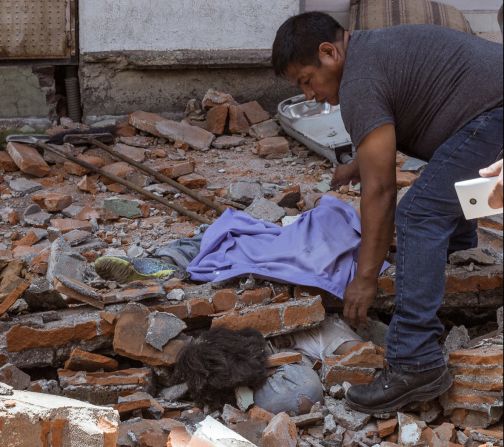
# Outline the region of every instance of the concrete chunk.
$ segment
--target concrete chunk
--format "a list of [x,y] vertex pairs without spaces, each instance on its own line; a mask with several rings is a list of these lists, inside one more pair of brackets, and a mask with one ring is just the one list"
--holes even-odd
[[[87,403],[58,396],[42,394],[24,391],[15,391],[12,396],[0,396],[0,445],[9,446],[47,447],[49,445],[56,447],[110,447],[116,445],[119,420],[119,415],[115,410],[105,407],[98,407]],[[47,444],[48,439],[53,440]]]
[[6,150],[14,162],[22,172],[38,177],[44,177],[48,175],[51,170],[45,161],[35,148],[24,144],[19,143],[9,142],[7,145]]

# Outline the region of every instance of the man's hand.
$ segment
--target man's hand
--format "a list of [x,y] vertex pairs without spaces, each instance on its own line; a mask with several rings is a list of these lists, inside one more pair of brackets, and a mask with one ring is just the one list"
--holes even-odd
[[360,182],[359,168],[356,159],[350,163],[343,165],[338,165],[334,170],[332,179],[331,184],[331,189],[336,190],[340,186],[347,185],[351,182],[355,184]]
[[501,160],[484,169],[481,169],[479,173],[483,177],[492,177],[499,176],[498,181],[493,190],[489,196],[488,202],[490,207],[496,209],[503,207],[503,160]]
[[377,278],[367,279],[356,276],[346,289],[344,297],[344,309],[343,314],[345,319],[347,319],[352,326],[356,328],[360,325],[365,325],[367,322],[367,313],[377,294]]

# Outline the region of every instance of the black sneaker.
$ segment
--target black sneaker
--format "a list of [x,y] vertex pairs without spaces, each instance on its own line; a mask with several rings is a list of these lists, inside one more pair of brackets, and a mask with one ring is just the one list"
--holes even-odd
[[369,414],[377,414],[394,412],[413,402],[429,401],[448,391],[452,385],[453,379],[446,366],[420,372],[405,372],[388,366],[379,373],[372,383],[364,385],[355,385],[348,389],[345,398],[352,409]]

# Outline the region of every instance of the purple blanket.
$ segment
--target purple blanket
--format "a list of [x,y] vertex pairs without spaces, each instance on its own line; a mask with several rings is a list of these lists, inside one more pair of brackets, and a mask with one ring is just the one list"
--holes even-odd
[[256,219],[243,212],[226,210],[217,221],[208,228],[204,234],[199,254],[189,265],[187,270],[194,281],[212,282],[225,280],[235,277],[251,274],[257,277],[295,284],[320,288],[342,299],[346,287],[355,275],[358,252],[360,244],[360,219],[352,207],[337,199],[329,196],[323,196],[319,206],[302,214],[298,220],[289,226],[283,227]]

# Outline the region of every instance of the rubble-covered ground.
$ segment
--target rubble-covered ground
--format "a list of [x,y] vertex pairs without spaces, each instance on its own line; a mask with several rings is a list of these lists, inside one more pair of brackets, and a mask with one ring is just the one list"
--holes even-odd
[[[268,338],[318,326],[327,312],[340,312],[342,303],[320,290],[251,279],[218,284],[196,284],[187,279],[137,281],[124,285],[98,278],[92,262],[104,254],[144,258],[166,243],[198,234],[200,223],[73,163],[23,143],[8,143],[0,151],[0,380],[0,445],[12,446],[225,446],[381,446],[407,445],[450,446],[503,445],[502,318],[502,216],[480,220],[480,248],[452,255],[447,266],[446,301],[440,313],[447,328],[443,341],[455,382],[451,390],[436,401],[415,404],[396,414],[366,416],[348,408],[343,397],[348,384],[369,382],[383,366],[383,338],[394,300],[394,265],[381,276],[379,295],[371,312],[373,330],[359,332],[367,341],[348,354],[329,356],[314,366],[325,385],[326,398],[305,415],[270,414],[257,406],[229,405],[219,409],[197,408],[183,384],[173,383],[172,372],[178,354],[191,337],[210,327],[255,328]],[[286,225],[290,218],[314,207],[322,194],[330,192],[331,164],[292,139],[284,136],[276,121],[255,102],[239,106],[229,95],[210,91],[203,100],[190,102],[183,125],[145,112],[133,112],[127,121],[117,122],[114,149],[226,207],[244,209],[255,217]],[[212,222],[217,216],[216,211],[93,146],[64,143],[55,147],[176,203]],[[402,172],[405,157],[397,156],[398,201],[420,172]],[[359,188],[348,185],[330,193],[359,209]],[[51,135],[70,129],[88,130],[87,126],[65,120],[47,132]],[[155,333],[157,321],[169,321],[171,339]],[[298,356],[284,355],[275,364],[298,361]],[[394,263],[394,245],[388,258]]]

